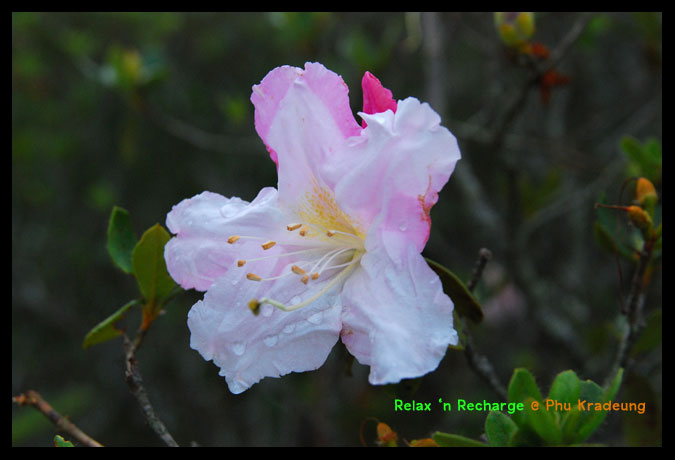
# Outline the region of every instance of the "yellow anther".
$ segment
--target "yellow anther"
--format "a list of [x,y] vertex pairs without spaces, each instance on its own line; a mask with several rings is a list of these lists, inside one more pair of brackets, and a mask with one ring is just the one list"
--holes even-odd
[[229,244],[233,244],[234,243],[240,239],[240,236],[236,235],[232,235],[234,236],[229,237],[227,241]]
[[305,273],[305,271],[303,269],[296,265],[293,265],[291,268],[292,272],[299,275],[304,275]]
[[314,280],[318,279],[319,275],[319,273],[312,273],[311,275],[311,279]]
[[261,245],[264,250],[270,249],[272,247],[276,245],[276,242],[274,241],[268,241]]
[[287,225],[287,230],[289,231],[293,231],[301,227],[303,225],[300,223],[296,223],[298,224],[291,224]]
[[256,316],[258,315],[260,307],[260,302],[256,299],[251,299],[253,300],[249,301],[248,305],[253,314]]
[[262,279],[261,277],[252,273],[249,273],[246,275],[247,279],[255,281],[261,281]]
[[300,236],[305,236],[307,233],[309,229],[310,228],[306,225],[303,225],[299,232]]
[[237,262],[237,266],[240,267],[244,266],[246,264],[246,260],[238,260]]
[[309,275],[304,275],[301,279],[301,280],[304,284],[308,284],[307,283],[309,279]]
[[334,236],[336,232],[333,230],[328,230],[326,233],[326,235],[330,237]]

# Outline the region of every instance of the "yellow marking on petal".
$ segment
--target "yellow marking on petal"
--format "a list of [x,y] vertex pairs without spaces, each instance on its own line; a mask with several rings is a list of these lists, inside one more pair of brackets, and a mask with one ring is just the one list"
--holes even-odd
[[246,264],[246,260],[238,260],[237,262],[237,266],[240,267],[244,266]]
[[287,225],[287,229],[288,231],[292,231],[296,230],[301,227],[302,227],[303,224],[302,223],[298,223],[296,224],[291,224]]
[[261,281],[262,279],[261,277],[252,273],[249,273],[246,275],[247,279],[255,281]]
[[240,236],[236,235],[232,235],[234,236],[229,237],[227,241],[229,244],[233,244],[240,239]]
[[304,275],[305,273],[305,271],[303,269],[296,265],[293,265],[291,268],[292,272],[299,275]]
[[266,242],[261,245],[264,250],[267,250],[276,245],[276,242],[271,240]]
[[365,232],[363,231],[359,221],[344,213],[339,207],[331,190],[319,185],[315,178],[313,178],[311,188],[306,190],[297,210],[301,219],[311,226],[321,228],[320,236],[326,235],[332,236],[325,231],[332,232],[339,231],[354,235],[361,239],[365,239]]

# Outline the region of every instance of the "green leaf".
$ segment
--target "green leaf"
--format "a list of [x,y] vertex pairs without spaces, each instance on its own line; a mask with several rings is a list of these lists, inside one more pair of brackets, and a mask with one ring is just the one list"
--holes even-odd
[[459,314],[470,319],[478,324],[483,318],[483,314],[481,306],[458,277],[444,266],[428,258],[425,258],[426,262],[438,275],[442,283],[444,292],[451,298]]
[[532,408],[533,398],[528,398],[524,401],[524,423],[528,428],[536,433],[548,446],[556,446],[562,444],[563,437],[561,428],[558,423],[556,412],[547,409],[545,405],[539,404],[537,411]]
[[439,432],[435,432],[432,436],[432,439],[441,447],[487,447],[487,444],[459,435]]
[[[620,387],[623,375],[623,369],[619,369],[609,386],[604,390],[592,381],[587,381],[582,384],[580,399],[583,401],[602,404],[611,401],[616,395]],[[574,443],[581,443],[591,436],[602,423],[607,415],[607,411],[601,410],[587,410],[582,412],[579,418],[578,427]]]
[[71,441],[66,441],[64,438],[59,435],[55,435],[53,440],[55,448],[56,447],[74,447],[74,446]]
[[581,389],[581,382],[575,372],[571,370],[561,372],[557,375],[552,384],[549,392],[548,399],[554,400],[560,403],[570,403],[573,407],[578,401]]
[[491,411],[488,415],[485,422],[485,432],[490,445],[494,447],[504,447],[510,445],[510,441],[513,435],[518,431],[518,427],[508,415],[498,411]]
[[[615,211],[606,208],[598,207],[596,210],[596,220],[593,227],[594,234],[596,241],[602,249],[613,254],[617,253],[626,260],[634,263],[635,257],[635,252],[625,243],[616,236],[622,232],[623,225],[619,219],[623,217]],[[600,204],[607,204],[604,195],[598,198],[597,202]]]
[[633,137],[629,136],[625,136],[621,139],[620,144],[621,149],[629,159],[637,163],[641,162],[643,154],[643,150],[642,146],[638,140]]
[[133,274],[132,257],[132,252],[137,243],[137,239],[133,231],[129,214],[125,209],[115,206],[111,213],[108,226],[107,245],[108,251],[114,263],[126,273]]
[[[527,369],[521,368],[516,368],[508,386],[508,398],[509,402],[517,403],[524,402],[528,397],[541,403],[542,399],[542,395],[532,375]],[[524,424],[525,420],[525,413],[517,411],[513,414],[513,421],[520,426]]]
[[145,232],[134,249],[132,255],[132,264],[139,288],[145,300],[146,304],[150,308],[161,305],[162,300],[169,295],[176,284],[168,273],[164,257],[164,247],[170,238],[169,234],[160,224],[156,224]]
[[548,399],[563,404],[568,403],[571,408],[570,410],[559,411],[560,419],[559,423],[562,433],[562,440],[563,444],[568,444],[575,438],[576,434],[575,432],[578,421],[578,417],[581,415],[578,409],[578,403],[581,392],[582,383],[574,371],[568,370],[557,375],[553,383],[549,392]]
[[643,144],[638,140],[630,136],[624,136],[620,142],[621,150],[625,153],[629,160],[629,174],[633,176],[643,176],[655,183],[660,183],[662,175],[662,155],[661,144],[659,140],[654,138],[650,138]]
[[83,344],[83,349],[86,349],[91,346],[100,343],[110,340],[122,334],[123,330],[117,328],[115,324],[124,318],[130,308],[139,303],[138,299],[129,302],[107,318],[95,326],[85,337]]
[[448,349],[452,349],[458,351],[464,351],[466,342],[466,335],[464,331],[464,321],[460,317],[456,309],[453,309],[453,325],[458,335],[458,341],[457,345],[449,345]]

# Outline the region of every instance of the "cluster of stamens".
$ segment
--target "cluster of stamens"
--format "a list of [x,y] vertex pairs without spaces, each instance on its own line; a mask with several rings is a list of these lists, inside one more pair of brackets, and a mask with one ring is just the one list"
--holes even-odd
[[[312,280],[317,280],[325,272],[339,269],[343,269],[340,273],[315,295],[298,304],[289,306],[269,298],[253,299],[248,305],[256,316],[262,304],[268,303],[284,311],[292,311],[307,305],[317,299],[346,276],[357,264],[364,252],[363,239],[354,233],[325,228],[321,225],[302,223],[294,223],[286,226],[287,231],[292,232],[298,231],[299,237],[318,236],[317,243],[310,248],[250,259],[241,259],[237,261],[237,267],[242,267],[249,262],[264,260],[270,260],[288,256],[313,255],[316,260],[313,264],[307,260],[291,266],[290,271],[274,277],[264,278],[254,273],[247,273],[246,279],[257,282],[270,281],[294,275],[298,276],[301,282],[306,285]],[[262,250],[268,250],[278,244],[283,245],[304,245],[301,241],[287,242],[268,240],[261,244]],[[226,241],[230,244],[234,244],[243,239],[265,240],[265,238],[251,236],[233,235]],[[349,256],[348,262],[333,264],[336,259],[344,261]]]

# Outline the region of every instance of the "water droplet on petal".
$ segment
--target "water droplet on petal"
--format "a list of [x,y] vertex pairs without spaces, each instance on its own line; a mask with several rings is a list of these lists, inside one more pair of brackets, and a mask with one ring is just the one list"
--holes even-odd
[[300,303],[301,303],[302,300],[301,297],[297,296],[295,296],[291,299],[290,304],[291,305],[296,305]]
[[263,339],[263,340],[266,346],[267,345],[269,347],[275,346],[278,341],[278,336],[269,336]]
[[402,231],[406,231],[407,229],[407,223],[404,222],[399,225],[399,230]]
[[273,312],[274,308],[272,305],[266,304],[262,306],[261,311],[261,315],[265,317],[267,317],[271,316],[272,312]]
[[283,328],[283,332],[286,333],[292,333],[295,328],[295,323],[290,323]]
[[232,351],[235,355],[240,356],[244,354],[246,347],[245,343],[238,342],[232,345]]
[[317,325],[321,323],[323,315],[323,312],[319,312],[315,313],[309,317],[306,320],[312,324]]
[[220,208],[220,213],[223,217],[228,218],[236,214],[237,212],[237,208],[238,207],[227,204],[229,205],[225,205]]

